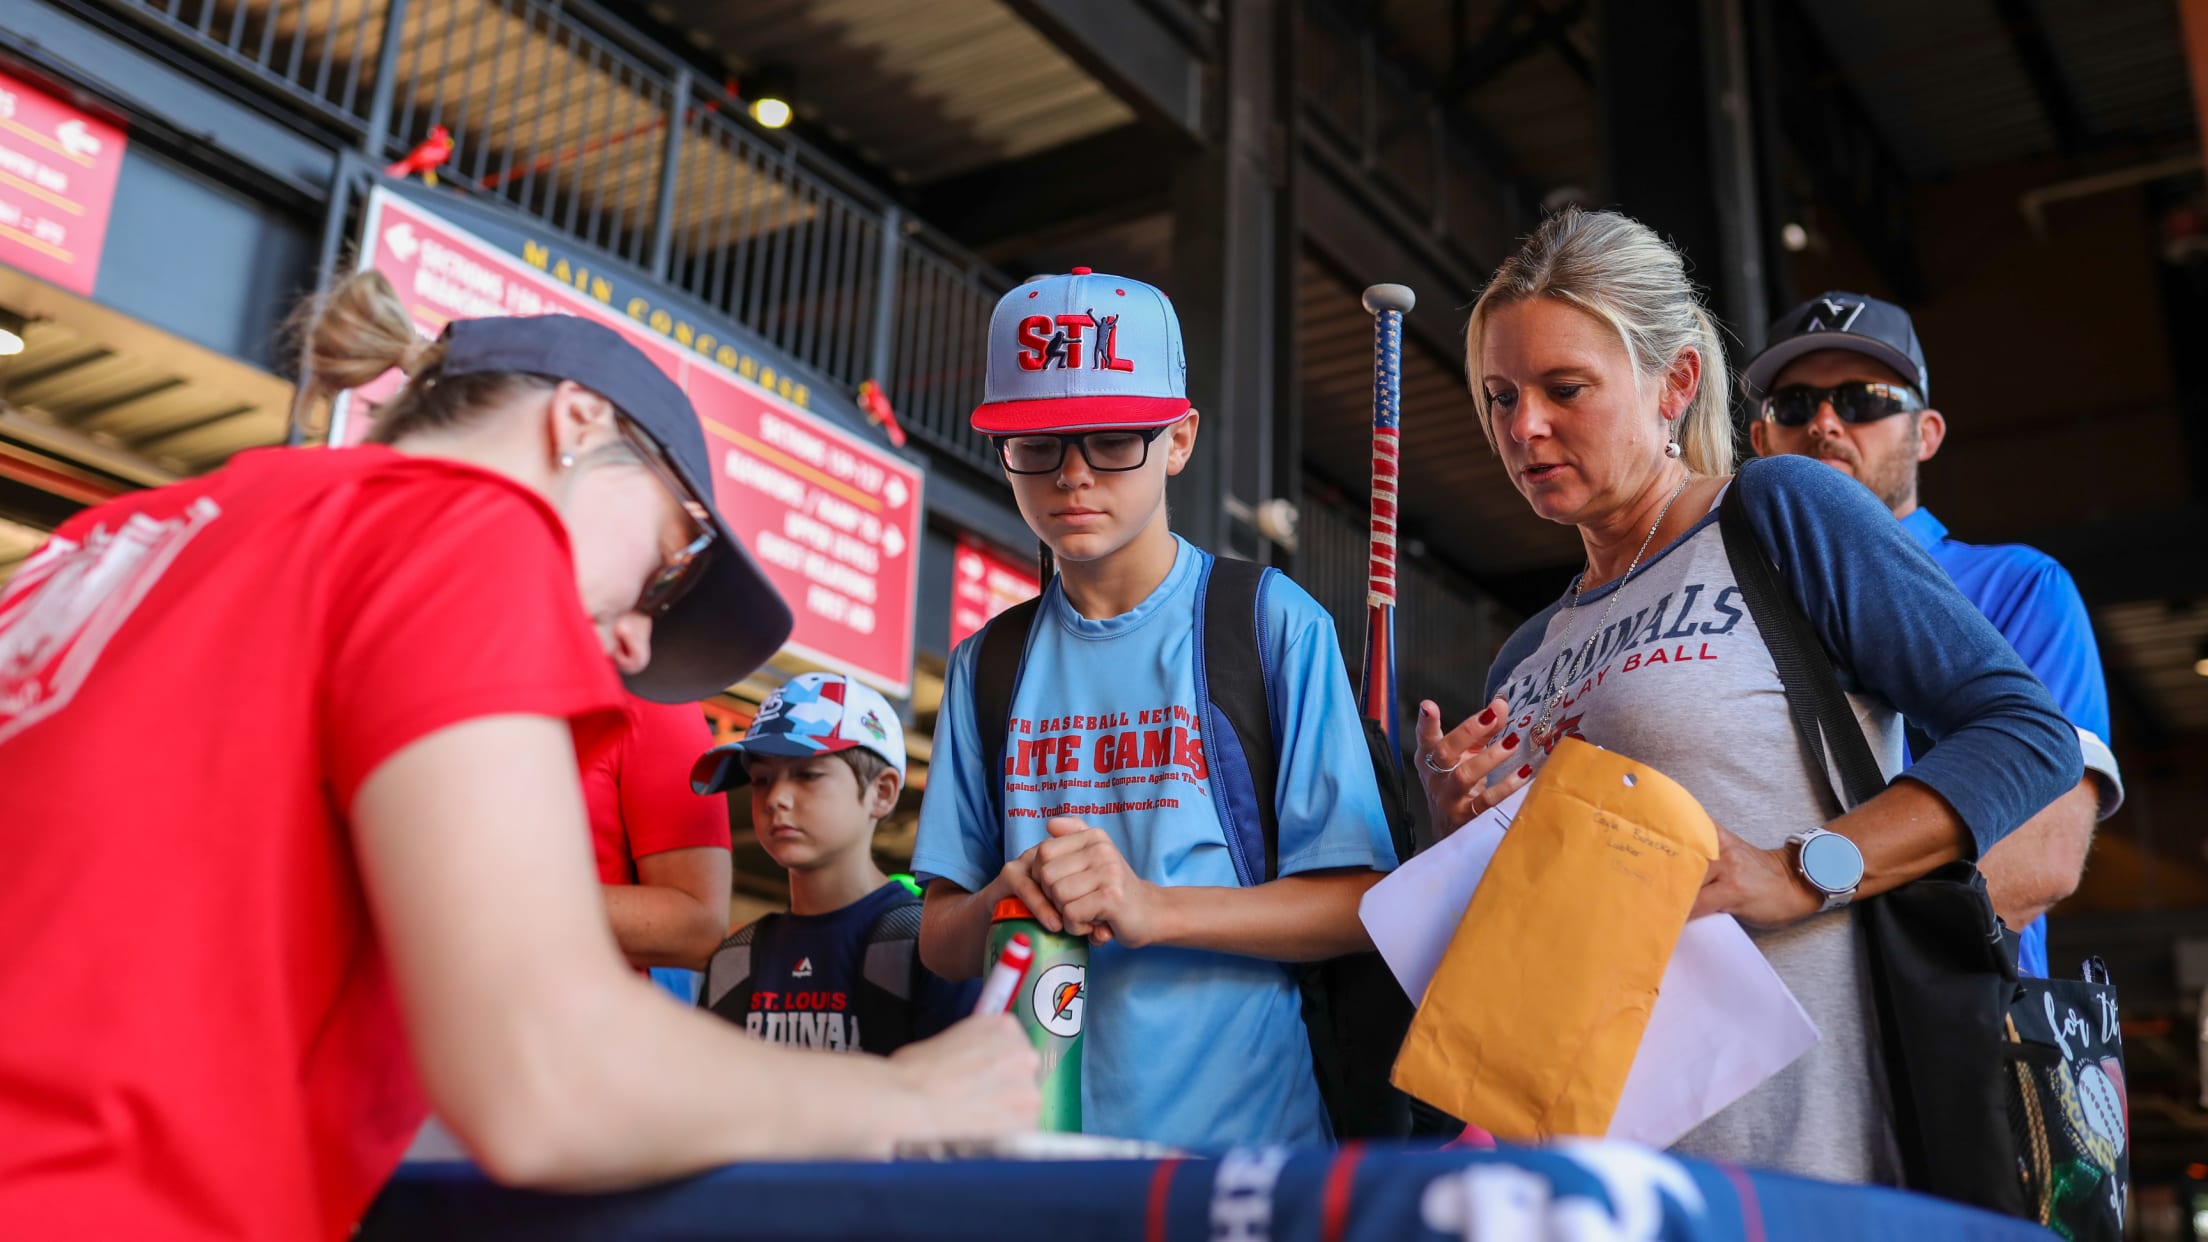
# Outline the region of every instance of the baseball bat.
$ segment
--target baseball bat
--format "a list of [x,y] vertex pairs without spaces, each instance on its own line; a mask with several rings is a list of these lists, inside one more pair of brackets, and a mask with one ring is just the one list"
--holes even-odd
[[1366,639],[1360,698],[1365,715],[1380,725],[1390,744],[1390,754],[1401,763],[1394,630],[1400,441],[1401,340],[1403,317],[1415,304],[1415,292],[1401,284],[1376,284],[1363,291],[1363,307],[1375,317],[1372,466]]

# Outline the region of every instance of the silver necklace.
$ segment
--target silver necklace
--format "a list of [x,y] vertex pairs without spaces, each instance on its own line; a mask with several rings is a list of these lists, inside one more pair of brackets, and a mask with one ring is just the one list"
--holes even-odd
[[[1690,475],[1682,479],[1650,528],[1623,576],[1609,596],[1598,623],[1583,645],[1569,649],[1575,653],[1566,670],[1576,670],[1582,661],[1591,662],[1593,649],[1606,629],[1608,620],[1619,598],[1661,525],[1691,479]],[[1541,713],[1531,732],[1534,741],[1546,744],[1559,705],[1575,678],[1566,678],[1562,685],[1554,685],[1555,669],[1552,665],[1552,686]],[[1593,569],[1591,561],[1575,585],[1570,611],[1575,618],[1582,594]]]

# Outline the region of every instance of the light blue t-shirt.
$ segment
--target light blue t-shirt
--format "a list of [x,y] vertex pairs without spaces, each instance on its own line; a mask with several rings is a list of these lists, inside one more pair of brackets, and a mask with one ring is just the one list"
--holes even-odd
[[[973,712],[973,672],[980,636],[962,642],[951,658],[913,860],[914,872],[978,892],[1007,862],[1046,839],[1048,818],[1072,814],[1107,832],[1137,874],[1158,885],[1235,887],[1239,883],[1213,799],[1197,709],[1194,662],[1197,586],[1207,554],[1177,537],[1177,560],[1164,582],[1133,611],[1101,621],[1081,618],[1053,582],[1044,593],[1010,714],[1001,824],[992,816],[988,770]],[[1083,1118],[1086,1131],[1199,1148],[1332,1141],[1312,1071],[1297,985],[1287,966],[1260,959],[1178,948],[1129,949],[1116,943],[1091,948],[1083,1048]],[[1334,868],[1392,869],[1396,860],[1331,619],[1301,588],[1278,574],[1267,589],[1265,630],[1280,748],[1277,794],[1280,875]]]

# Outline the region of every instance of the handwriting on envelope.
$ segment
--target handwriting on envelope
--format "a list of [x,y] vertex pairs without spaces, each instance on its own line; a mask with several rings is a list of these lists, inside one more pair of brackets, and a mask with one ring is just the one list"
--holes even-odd
[[1400,869],[1367,894],[1361,911],[1376,944],[1410,994],[1425,998],[1396,1071],[1397,1085],[1505,1138],[1530,1140],[1568,1134],[1620,1137],[1665,1146],[1796,1058],[1818,1039],[1814,1028],[1737,923],[1721,915],[1681,928],[1715,847],[1714,825],[1686,791],[1652,769],[1577,741],[1566,741],[1533,785]]

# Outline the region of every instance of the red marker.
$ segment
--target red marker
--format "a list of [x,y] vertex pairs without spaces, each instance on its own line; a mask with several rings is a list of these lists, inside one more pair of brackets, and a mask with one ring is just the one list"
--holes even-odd
[[1034,955],[1028,935],[1018,932],[1008,941],[985,983],[974,1011],[976,1015],[1004,1013],[1010,1009],[1018,986],[1028,969]]

